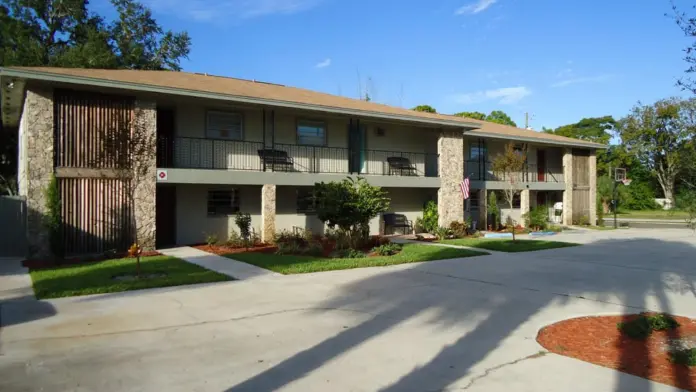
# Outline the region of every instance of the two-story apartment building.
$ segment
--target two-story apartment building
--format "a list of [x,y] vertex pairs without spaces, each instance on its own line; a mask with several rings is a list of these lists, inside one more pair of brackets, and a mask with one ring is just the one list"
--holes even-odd
[[[508,213],[516,218],[534,205],[564,201],[564,223],[572,223],[573,216],[585,215],[594,223],[596,183],[594,164],[598,144],[453,116],[420,112],[270,83],[182,72],[9,67],[0,69],[2,120],[6,127],[19,126],[19,191],[27,198],[29,254],[34,257],[48,254],[48,238],[43,220],[47,212],[45,190],[55,175],[61,193],[64,243],[67,253],[98,252],[127,245],[133,234],[133,217],[139,221],[138,236],[148,246],[201,243],[209,233],[224,239],[234,227],[234,214],[238,211],[251,213],[253,227],[268,241],[277,230],[299,227],[321,232],[324,227],[314,214],[310,195],[311,185],[359,175],[389,191],[392,211],[416,220],[427,200],[437,200],[442,226],[471,214],[485,228],[487,192],[504,188],[504,181],[491,170],[490,161],[509,140],[527,147],[529,163],[519,178],[523,188],[519,202]],[[110,166],[101,166],[93,158],[103,144],[103,133],[122,121],[142,127],[157,138],[157,147],[143,158],[152,171],[136,188],[134,206],[125,205],[124,188]],[[464,202],[459,185],[465,175],[471,178],[472,198]],[[379,217],[370,224],[373,234],[382,230]]]

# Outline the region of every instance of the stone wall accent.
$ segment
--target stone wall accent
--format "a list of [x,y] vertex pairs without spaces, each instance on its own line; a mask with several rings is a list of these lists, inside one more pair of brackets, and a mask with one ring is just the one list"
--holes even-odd
[[563,169],[565,185],[563,196],[563,212],[562,221],[564,225],[572,225],[573,213],[573,160],[572,149],[567,148],[564,152],[563,159]]
[[460,188],[460,184],[463,179],[464,169],[464,152],[463,131],[459,130],[442,130],[438,140],[438,165],[441,184],[438,193],[438,209],[439,217],[438,222],[439,226],[449,226],[451,222],[463,220],[464,214],[464,200]]
[[261,238],[263,242],[271,243],[273,240],[276,230],[275,231],[276,211],[276,185],[270,184],[266,184],[262,186],[261,194]]
[[520,193],[520,222],[518,222],[522,227],[526,227],[526,223],[524,215],[530,213],[530,201],[531,195],[529,189],[523,189]]
[[45,218],[47,213],[45,192],[50,182],[54,172],[54,129],[53,106],[53,89],[45,89],[27,88],[21,123],[24,128],[20,147],[24,152],[25,163],[20,161],[20,165],[24,165],[24,170],[20,179],[20,192],[26,199],[28,213],[27,220],[27,241],[29,258],[49,258],[52,254],[50,247],[50,234],[45,225]]
[[589,201],[589,215],[590,225],[594,226],[597,225],[597,162],[596,151],[592,150],[590,154],[589,161],[590,184]]
[[156,130],[157,118],[156,103],[151,101],[141,101],[137,100],[134,107],[134,134],[142,136],[142,142],[152,151],[138,158],[141,164],[146,166],[143,174],[138,176],[133,195],[135,224],[139,243],[143,249],[150,250],[155,248],[156,230]]
[[487,200],[488,193],[485,188],[479,190],[479,203],[478,207],[479,213],[478,221],[479,219],[478,229],[483,230],[487,230],[488,222],[487,220],[488,216],[488,198]]

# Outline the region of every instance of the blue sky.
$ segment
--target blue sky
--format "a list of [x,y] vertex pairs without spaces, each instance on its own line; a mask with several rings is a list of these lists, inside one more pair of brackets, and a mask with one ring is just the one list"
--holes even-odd
[[[524,112],[532,113],[531,126],[538,129],[572,123],[586,117],[609,115],[621,117],[638,101],[649,103],[661,98],[684,94],[674,85],[686,67],[682,52],[689,42],[666,13],[671,13],[670,0],[616,1],[462,0],[413,1],[402,0],[143,0],[151,7],[158,22],[166,28],[189,31],[193,42],[190,58],[183,62],[184,70],[268,81],[357,98],[360,74],[363,88],[370,83],[371,94],[376,101],[397,106],[412,107],[419,104],[430,104],[440,112],[505,110],[520,125],[524,124]],[[675,1],[684,11],[690,6],[684,1]]]

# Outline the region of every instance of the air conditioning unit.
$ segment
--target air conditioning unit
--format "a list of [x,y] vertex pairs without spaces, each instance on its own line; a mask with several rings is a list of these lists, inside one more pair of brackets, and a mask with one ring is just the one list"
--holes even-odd
[[383,128],[377,127],[375,131],[376,136],[381,137],[385,136],[385,129]]

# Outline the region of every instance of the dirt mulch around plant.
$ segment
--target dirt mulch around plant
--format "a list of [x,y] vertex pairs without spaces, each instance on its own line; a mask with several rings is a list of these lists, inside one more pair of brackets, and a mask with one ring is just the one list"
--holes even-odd
[[235,248],[226,246],[214,245],[195,245],[191,247],[210,253],[218,255],[224,255],[240,253],[274,253],[277,249],[277,247],[273,245],[260,245],[252,247],[248,249],[244,248]]
[[679,343],[692,345],[696,340],[696,320],[674,316],[680,326],[676,329],[664,331],[655,331],[645,340],[633,339],[620,333],[616,323],[627,322],[636,319],[637,315],[607,316],[585,317],[565,320],[541,329],[536,340],[545,348],[554,353],[574,358],[687,390],[696,391],[696,367],[671,363],[670,349]]

